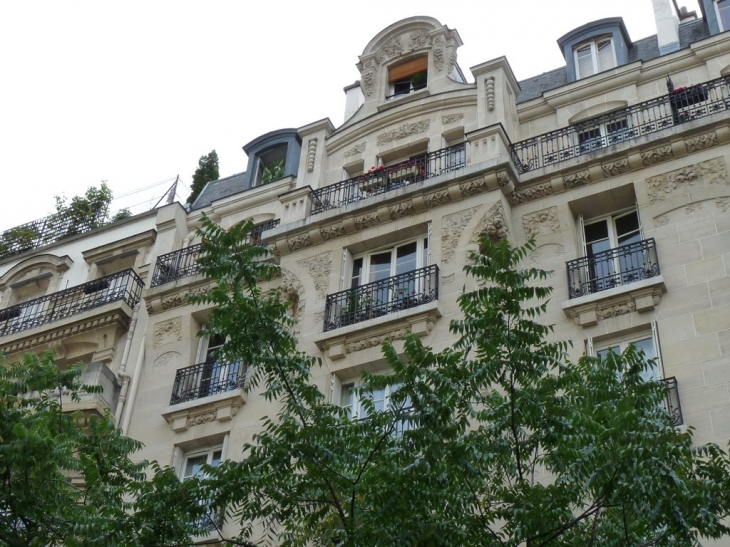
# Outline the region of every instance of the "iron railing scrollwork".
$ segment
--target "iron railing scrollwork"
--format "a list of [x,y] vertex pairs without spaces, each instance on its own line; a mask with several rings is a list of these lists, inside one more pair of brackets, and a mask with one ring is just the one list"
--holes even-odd
[[675,426],[683,425],[683,418],[679,396],[678,387],[676,377],[669,377],[661,380],[660,382],[666,387],[667,391],[665,405],[666,409],[670,416],[672,425]]
[[5,336],[58,320],[66,318],[112,302],[124,301],[133,309],[140,300],[143,282],[131,268],[111,275],[0,310],[0,336]]
[[596,150],[630,140],[699,118],[730,109],[730,77],[724,77],[686,88],[677,88],[672,93],[557,130],[515,143],[510,146],[512,159],[519,173],[523,173],[571,159]]
[[571,299],[629,284],[656,276],[660,274],[655,241],[651,238],[634,243],[618,247],[590,256],[580,258],[566,262],[569,294]]
[[373,169],[361,175],[311,191],[311,215],[317,214],[387,192],[449,172],[463,169],[466,165],[466,153],[465,142],[431,152],[391,166],[383,166]]
[[[187,277],[193,276],[199,272],[200,268],[197,260],[202,255],[203,249],[202,244],[197,244],[186,248],[159,256],[157,259],[150,286],[155,287]],[[259,246],[263,245],[262,237],[264,232],[274,228],[280,223],[280,219],[274,219],[254,226],[247,238],[248,244]]]
[[176,373],[170,403],[172,405],[242,388],[244,384],[246,369],[241,361],[234,361],[230,362],[220,359],[209,359],[208,361],[179,369]]
[[351,289],[328,295],[326,301],[324,327],[325,332],[331,330],[415,307],[438,299],[438,265],[425,267]]

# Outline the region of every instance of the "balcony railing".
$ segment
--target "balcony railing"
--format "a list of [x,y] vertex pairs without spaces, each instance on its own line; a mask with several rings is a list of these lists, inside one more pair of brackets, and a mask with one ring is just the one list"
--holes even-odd
[[678,88],[672,93],[577,124],[512,144],[511,148],[513,161],[518,171],[523,173],[571,159],[596,150],[630,140],[699,118],[730,109],[730,78],[724,77],[687,88]]
[[382,166],[359,176],[355,177],[312,191],[311,196],[311,214],[313,215],[394,190],[413,183],[422,181],[449,172],[463,169],[466,164],[466,151],[464,142],[456,145],[432,152],[392,166]]
[[55,214],[24,224],[15,227],[0,233],[0,259],[15,255],[23,252],[56,242],[67,237],[87,232],[102,225],[107,210],[104,210],[93,216],[81,221],[68,215]]
[[625,285],[656,276],[660,274],[656,248],[654,238],[618,247],[590,256],[577,259],[567,262],[567,271],[569,294],[569,298],[575,298]]
[[112,302],[125,301],[132,309],[139,303],[143,282],[131,268],[93,281],[0,310],[0,336],[5,336],[75,315]]
[[[202,244],[198,244],[183,249],[159,256],[157,259],[150,286],[155,287],[187,277],[197,274],[200,268],[197,260],[202,252]],[[262,235],[264,231],[269,230],[275,227],[280,223],[280,219],[274,219],[254,226],[248,237],[248,243],[257,246],[263,246]]]
[[341,327],[415,307],[438,299],[438,265],[430,266],[333,294],[327,296],[323,331],[328,331]]
[[245,381],[245,368],[240,361],[230,362],[218,359],[211,359],[205,362],[177,370],[170,401],[170,405],[172,405],[242,388]]
[[665,403],[667,412],[670,414],[672,426],[678,426],[683,424],[683,419],[679,397],[676,377],[670,377],[662,380],[661,381],[665,386],[667,390],[666,401]]

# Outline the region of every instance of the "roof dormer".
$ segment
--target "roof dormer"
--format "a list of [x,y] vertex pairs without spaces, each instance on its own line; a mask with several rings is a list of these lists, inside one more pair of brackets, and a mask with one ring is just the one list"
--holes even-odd
[[366,47],[357,66],[361,74],[360,87],[366,112],[370,112],[389,103],[399,103],[447,89],[455,82],[464,83],[465,79],[456,62],[456,50],[463,44],[457,32],[441,24],[434,18],[421,16],[402,20],[381,31]]
[[631,42],[622,17],[603,19],[589,23],[577,28],[557,40],[566,61],[568,83],[581,79],[624,65],[628,62],[628,52]]

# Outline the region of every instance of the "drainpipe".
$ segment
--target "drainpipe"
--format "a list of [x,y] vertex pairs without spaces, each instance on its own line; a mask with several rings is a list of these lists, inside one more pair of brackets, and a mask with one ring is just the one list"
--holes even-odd
[[131,418],[131,411],[133,407],[137,391],[145,354],[145,336],[143,335],[137,363],[132,375],[129,397],[129,404],[125,410],[121,426],[123,435],[127,432]]
[[133,337],[135,329],[138,319],[140,302],[139,301],[133,310],[132,317],[127,331],[127,335],[120,365],[118,376],[122,381],[122,385],[118,399],[115,415],[115,424],[119,425],[128,389],[129,377],[126,372],[126,367]]

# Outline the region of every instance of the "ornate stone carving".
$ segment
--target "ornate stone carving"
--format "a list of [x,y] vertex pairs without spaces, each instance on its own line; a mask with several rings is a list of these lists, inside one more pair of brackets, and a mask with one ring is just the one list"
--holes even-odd
[[559,244],[546,244],[538,247],[529,255],[530,261],[533,263],[537,263],[543,260],[553,258],[558,256],[564,254],[564,246]]
[[597,319],[604,319],[618,316],[633,312],[636,307],[634,300],[629,300],[629,301],[597,309],[596,314]]
[[443,205],[451,202],[451,198],[447,189],[439,191],[424,196],[424,200],[426,204],[428,209]]
[[728,184],[724,158],[718,157],[695,164],[657,176],[647,178],[646,182],[648,194],[651,203],[662,201],[678,191],[684,191],[688,188],[700,183],[707,185],[720,184]]
[[432,49],[433,55],[434,65],[437,71],[442,71],[444,66],[445,60],[445,55],[444,51],[445,45],[442,37],[439,37],[434,40]]
[[500,171],[496,173],[497,182],[499,187],[501,188],[507,186],[511,181],[511,179],[507,171]]
[[704,134],[685,140],[686,152],[691,153],[717,145],[717,137],[715,131]]
[[487,108],[489,111],[493,111],[495,107],[495,80],[493,76],[491,76],[485,79],[485,84],[486,98]]
[[642,160],[643,166],[649,166],[663,162],[673,158],[674,154],[670,144],[665,146],[646,151],[640,153]]
[[501,202],[496,202],[485,214],[474,229],[469,240],[470,243],[477,243],[482,234],[486,234],[490,241],[496,243],[508,236],[509,228],[505,218],[506,217]]
[[412,135],[427,132],[430,127],[430,120],[427,119],[411,123],[405,123],[395,129],[390,130],[377,136],[377,141],[378,147],[396,140],[402,139]]
[[563,181],[566,189],[570,189],[583,186],[591,182],[590,172],[587,170],[567,175],[563,177]]
[[314,168],[316,152],[317,144],[318,140],[317,137],[314,137],[308,141],[307,160],[307,171],[312,172]]
[[463,113],[455,113],[457,114],[453,114],[442,116],[441,120],[443,125],[454,123],[462,119],[463,119],[464,115]]
[[309,233],[302,233],[304,234],[299,234],[287,239],[287,243],[288,247],[291,252],[307,247],[312,245],[311,239]]
[[451,54],[449,58],[449,61],[447,67],[447,74],[452,74],[457,58],[456,52],[454,49]]
[[702,209],[702,203],[700,202],[694,202],[685,206],[685,210],[688,215],[692,214],[693,213],[697,210]]
[[392,341],[404,339],[411,329],[406,328],[401,328],[393,331],[377,335],[352,341],[345,344],[345,353],[351,353],[357,351],[380,346],[387,341]]
[[181,358],[181,354],[175,351],[172,351],[161,354],[153,363],[153,368],[159,368],[176,367],[179,363]]
[[606,164],[602,164],[601,167],[603,172],[606,177],[612,176],[616,176],[630,171],[629,163],[627,158],[622,158]]
[[395,37],[389,42],[378,52],[376,57],[379,64],[401,55],[405,52],[400,40],[400,36]]
[[441,247],[442,251],[442,263],[449,264],[454,258],[459,239],[464,230],[481,206],[476,206],[471,208],[444,216],[442,219],[442,243]]
[[428,47],[431,43],[431,39],[425,31],[421,30],[414,30],[410,35],[409,51],[413,52]]
[[389,206],[389,213],[391,220],[396,220],[403,217],[413,215],[414,213],[413,203],[409,201]]
[[344,157],[348,157],[356,155],[362,154],[366,148],[367,143],[368,142],[364,141],[351,148],[344,152]]
[[718,209],[719,209],[723,212],[727,212],[730,207],[730,199],[728,198],[716,198],[715,203]]
[[180,293],[176,293],[161,299],[162,308],[166,310],[183,305],[182,296]]
[[180,316],[172,319],[160,322],[155,324],[154,329],[153,342],[155,348],[167,344],[182,340],[182,321]]
[[377,212],[371,212],[365,214],[361,216],[355,217],[355,226],[357,230],[362,230],[380,224],[380,220]]
[[523,203],[525,203],[548,196],[553,194],[553,190],[551,185],[548,181],[547,183],[543,183],[527,189],[519,191],[515,191],[510,194],[508,199],[511,205],[517,205]]
[[361,87],[363,91],[366,96],[370,96],[372,94],[374,83],[375,63],[372,59],[364,62],[363,67],[361,71]]
[[293,330],[295,337],[299,334],[306,306],[306,293],[301,282],[291,271],[281,268],[281,283],[279,289],[283,299],[290,303],[290,308],[291,314],[296,321]]
[[487,191],[488,189],[487,183],[485,177],[478,178],[466,181],[460,182],[460,190],[463,197],[467,197],[479,194]]
[[445,286],[450,285],[454,282],[455,278],[455,272],[453,272],[447,275],[442,275],[440,279],[441,286]]
[[533,238],[543,234],[559,232],[560,224],[556,205],[522,217],[523,225],[526,234],[528,238]]
[[200,414],[192,415],[188,418],[187,422],[187,426],[190,427],[203,424],[212,422],[216,420],[216,410],[210,410]]
[[297,264],[311,276],[313,280],[316,293],[318,299],[324,299],[328,290],[331,270],[331,262],[332,252],[331,251],[297,261]]
[[334,224],[336,225],[320,226],[320,232],[322,239],[326,241],[340,237],[346,235],[346,232],[344,228],[341,224]]

